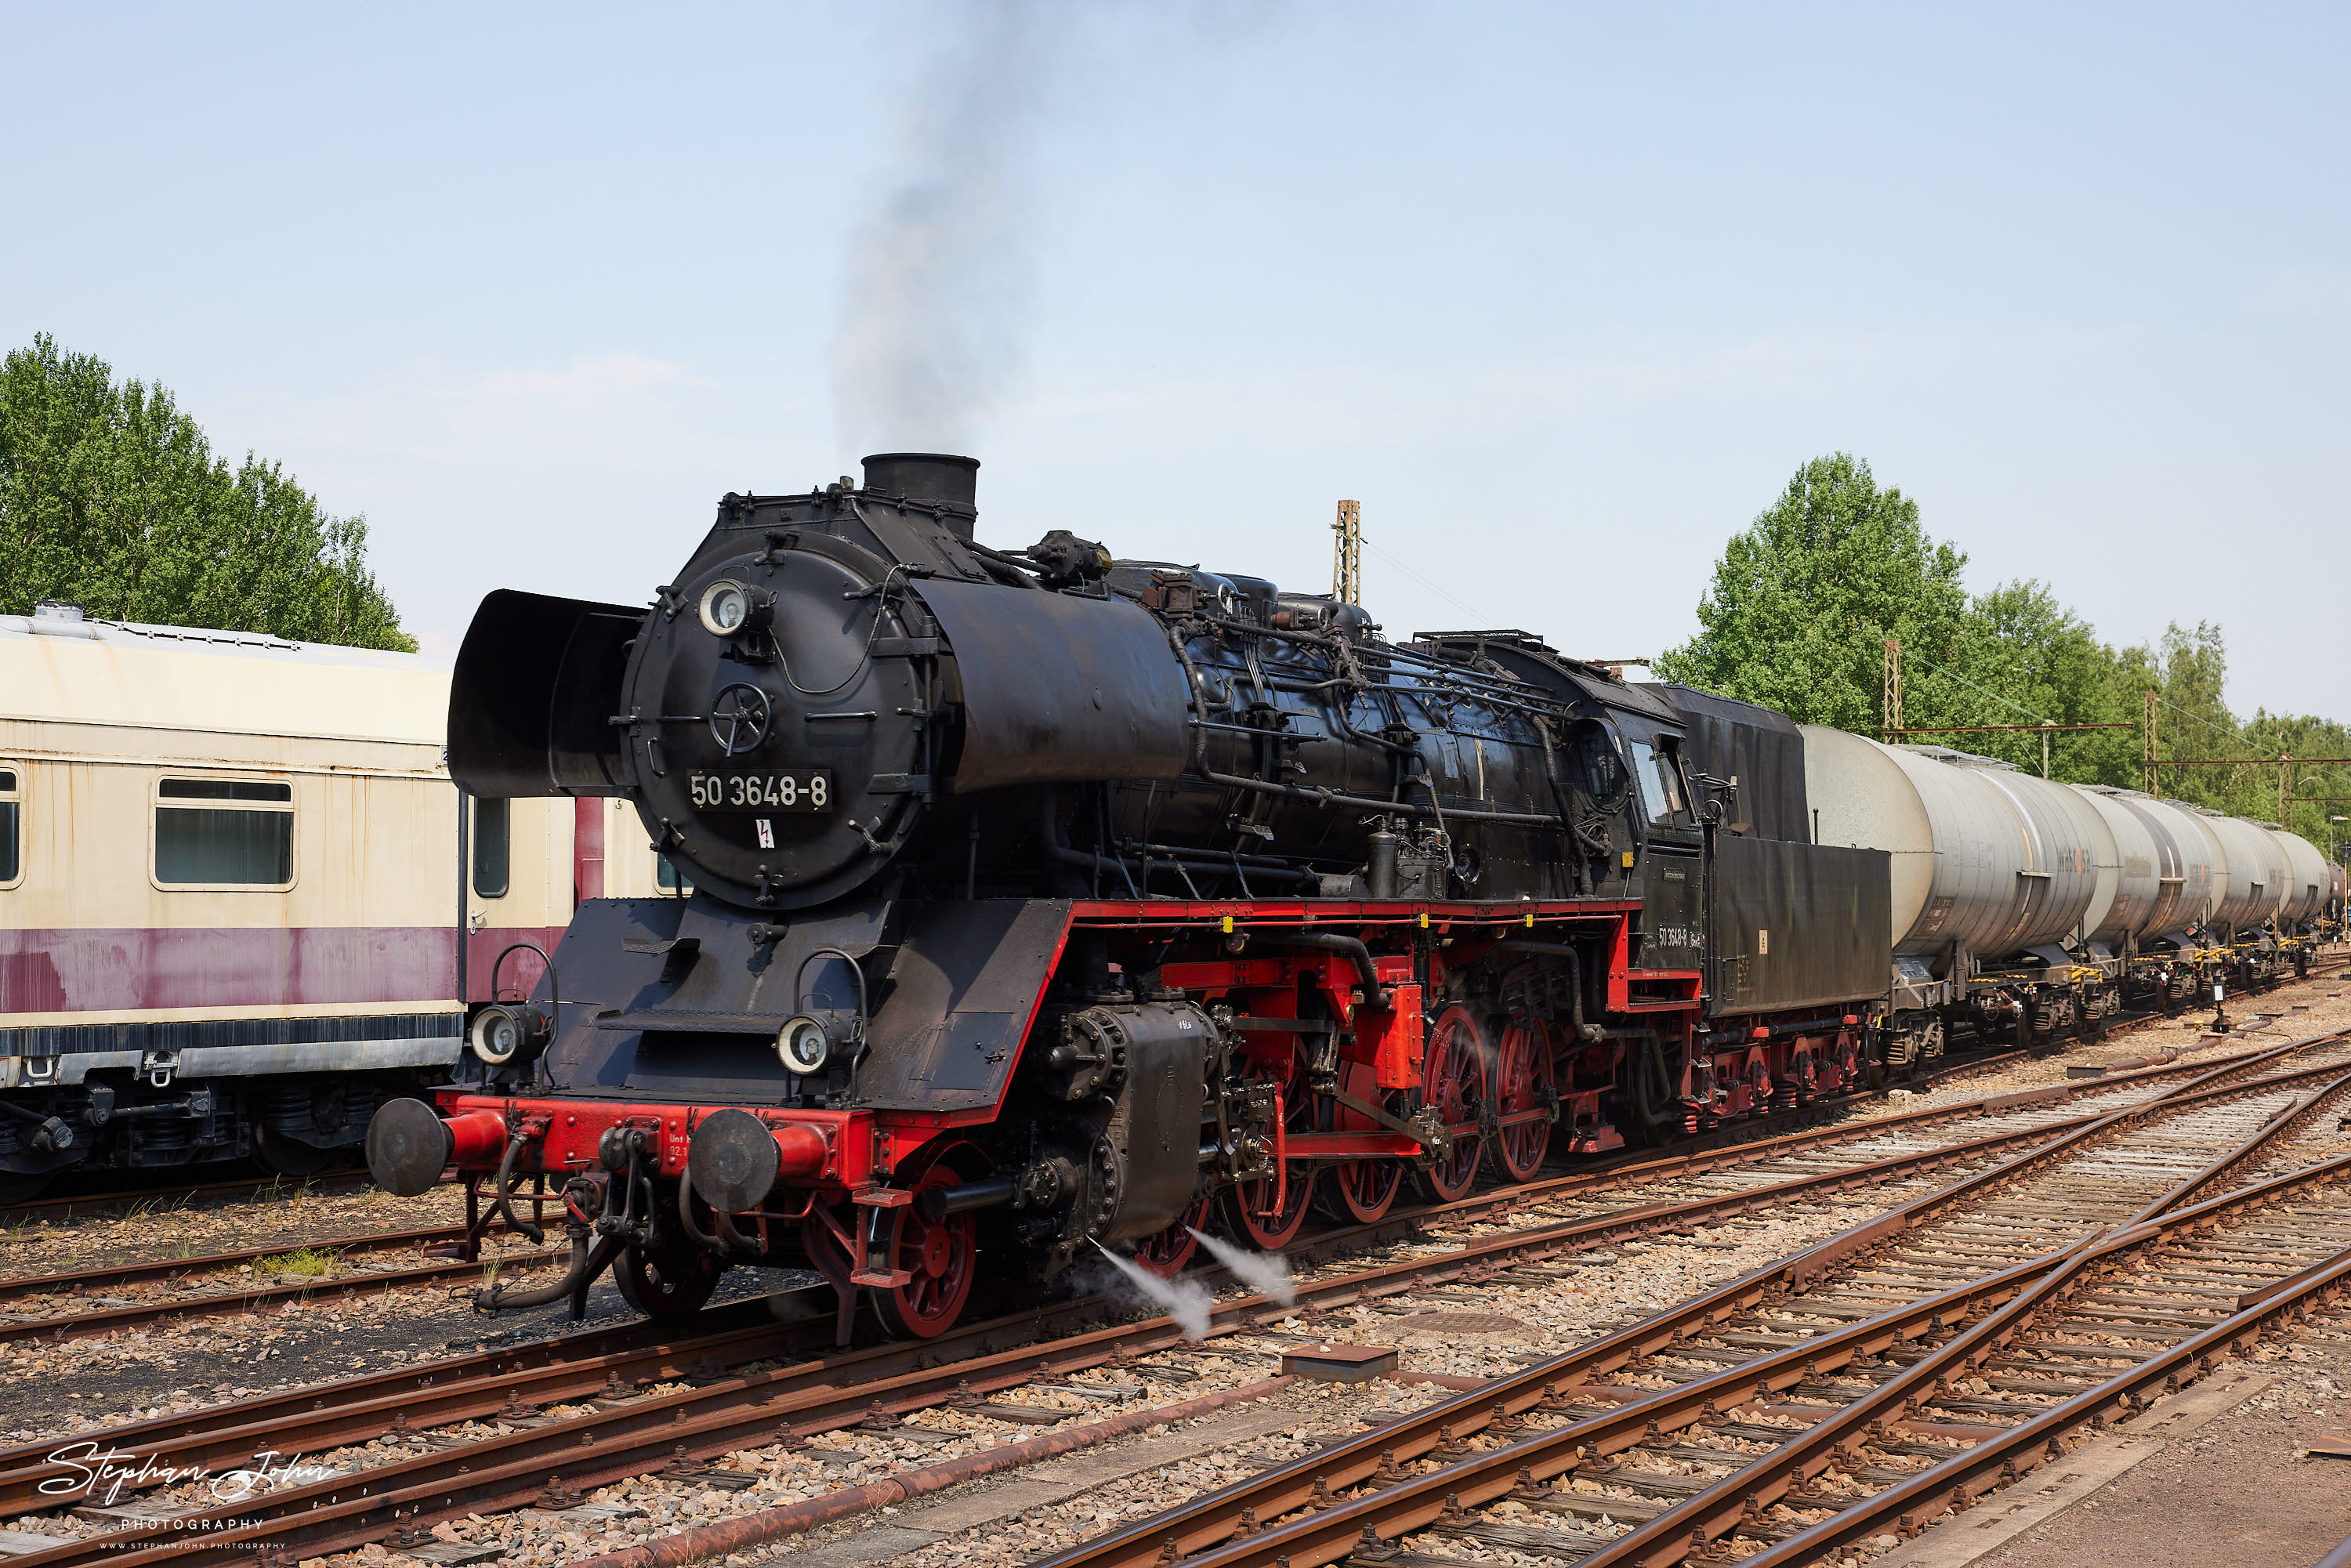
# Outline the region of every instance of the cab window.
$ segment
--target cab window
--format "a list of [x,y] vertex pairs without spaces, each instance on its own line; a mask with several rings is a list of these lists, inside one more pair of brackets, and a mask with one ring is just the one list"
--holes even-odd
[[1578,727],[1572,750],[1579,769],[1583,788],[1602,810],[1613,812],[1622,808],[1628,782],[1625,765],[1610,732],[1599,723],[1588,722]]
[[1634,757],[1634,768],[1649,821],[1656,824],[1687,823],[1687,809],[1679,775],[1670,753],[1659,750],[1646,743],[1636,740],[1630,743]]

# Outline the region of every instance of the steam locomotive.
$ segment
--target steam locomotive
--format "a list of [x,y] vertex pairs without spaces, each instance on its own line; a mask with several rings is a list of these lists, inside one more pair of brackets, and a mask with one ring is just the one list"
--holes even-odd
[[530,1234],[559,1214],[572,1249],[564,1278],[533,1291],[484,1290],[483,1309],[572,1301],[608,1267],[629,1301],[656,1318],[693,1313],[734,1262],[809,1267],[832,1282],[844,1341],[862,1300],[895,1335],[946,1332],[988,1274],[1050,1279],[1102,1243],[1171,1273],[1211,1225],[1263,1250],[1285,1246],[1316,1207],[1348,1220],[1384,1215],[1407,1181],[1439,1202],[1466,1195],[1481,1172],[1524,1180],[1554,1151],[1599,1152],[1852,1089],[1881,1062],[1896,935],[1886,849],[1812,841],[1802,735],[1783,716],[1681,688],[1635,685],[1517,630],[1384,638],[1358,606],[1192,566],[1127,559],[1061,529],[1021,550],[977,542],[975,460],[894,453],[806,495],[729,495],[681,573],[642,609],[500,591],[482,603],[456,663],[448,716],[451,775],[476,797],[625,796],[691,895],[585,902],[532,992],[478,1013],[456,1082],[377,1113],[367,1143],[377,1180],[413,1196],[455,1166],[476,1197],[475,1238],[495,1212]]

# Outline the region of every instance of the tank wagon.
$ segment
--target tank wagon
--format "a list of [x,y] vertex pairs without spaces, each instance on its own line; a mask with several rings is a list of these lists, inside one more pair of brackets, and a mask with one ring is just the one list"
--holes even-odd
[[1883,852],[1810,842],[1802,737],[1779,715],[1676,689],[1635,685],[1517,630],[1382,637],[1362,609],[1246,575],[1130,559],[1060,530],[1020,550],[979,542],[972,459],[893,454],[807,494],[724,497],[710,531],[648,606],[496,591],[482,602],[455,670],[448,727],[452,775],[475,794],[622,799],[695,885],[693,897],[584,903],[528,1003],[487,1009],[473,1028],[469,1082],[383,1107],[367,1137],[371,1169],[393,1191],[420,1192],[455,1164],[491,1211],[566,1226],[572,1266],[546,1288],[481,1292],[484,1309],[571,1299],[609,1266],[628,1299],[655,1316],[693,1312],[734,1262],[806,1265],[833,1282],[844,1338],[862,1301],[897,1334],[943,1333],[985,1274],[1050,1279],[1106,1244],[1170,1271],[1209,1223],[1259,1249],[1284,1246],[1314,1206],[1356,1219],[1384,1214],[1406,1181],[1439,1197],[1533,1173],[1552,1151],[1607,1149],[1840,1092],[1869,1072],[1867,1020],[1891,964]]
[[494,980],[498,956],[517,942],[552,948],[580,896],[659,892],[658,866],[631,813],[604,800],[461,800],[443,765],[449,679],[421,658],[213,631],[86,620],[70,606],[44,606],[32,617],[0,617],[0,1201],[20,1201],[68,1169],[166,1170],[247,1154],[287,1175],[355,1156],[374,1110],[459,1071],[468,1012],[538,981],[536,954],[517,949]]
[[1878,846],[1889,852],[1894,962],[1885,1017],[1885,1057],[1891,1067],[1938,1056],[1954,1032],[2035,1041],[2137,1006],[2166,1010],[2307,971],[2336,872],[2307,841],[2275,828],[2114,787],[2053,784],[2000,761],[1934,746],[1892,746],[1842,731],[1806,726],[1804,758],[1821,841]]

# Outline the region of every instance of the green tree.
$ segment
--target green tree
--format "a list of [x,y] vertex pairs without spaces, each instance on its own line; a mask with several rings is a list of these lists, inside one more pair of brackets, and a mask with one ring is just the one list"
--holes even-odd
[[[1906,701],[1905,723],[1912,725],[2138,724],[2136,687],[2126,696],[2118,676],[2118,655],[2097,639],[2094,628],[2059,602],[2048,585],[2024,579],[1972,598],[1948,670],[1919,686],[1923,700]],[[2068,781],[2134,784],[2137,778],[2140,746],[2135,728],[2117,731],[1966,731],[1918,737],[2011,762],[2022,768]]]
[[[1866,464],[1838,453],[1804,465],[1772,507],[1729,540],[1699,610],[1700,634],[1658,661],[1657,675],[1781,709],[1799,720],[1876,735],[1882,727],[1884,639],[1901,639],[1905,722],[1913,739],[1991,755],[2064,782],[2143,784],[2145,693],[2154,691],[2160,760],[2226,760],[2227,766],[2161,768],[2162,794],[2263,821],[2280,817],[2278,757],[2351,757],[2351,732],[2331,720],[2261,713],[2241,724],[2223,700],[2228,661],[2220,627],[2172,625],[2155,645],[2114,649],[2041,581],[2015,580],[1970,599],[1959,580],[1966,557],[1921,531],[1916,501],[1876,484]],[[2314,765],[2288,772],[2287,824],[2322,846],[2350,836],[2325,819],[2351,815],[2351,765]],[[2046,725],[2118,725],[2123,727],[2064,732],[1941,727]]]
[[1777,708],[1800,721],[1870,732],[1879,728],[1884,638],[1898,637],[1929,680],[1921,695],[1937,701],[1934,670],[1953,662],[1969,606],[1959,578],[1967,558],[1920,530],[1917,505],[1896,489],[1878,487],[1866,463],[1841,452],[1808,462],[1750,528],[1730,538],[1698,612],[1698,636],[1660,658],[1657,675]]
[[113,382],[110,368],[93,356],[63,352],[43,334],[0,362],[0,613],[26,614],[41,598],[72,601],[96,617],[269,633],[293,640],[407,651],[416,647],[365,564],[365,519],[330,516],[277,465],[248,455],[236,468],[214,456],[203,431],[161,386]]

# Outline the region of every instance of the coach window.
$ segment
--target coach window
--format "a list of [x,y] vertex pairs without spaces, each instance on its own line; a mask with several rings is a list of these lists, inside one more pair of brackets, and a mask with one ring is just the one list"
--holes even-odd
[[486,900],[506,897],[509,890],[511,849],[511,801],[504,799],[476,799],[474,803],[473,863],[472,875],[474,894]]
[[21,775],[14,768],[0,768],[0,889],[14,887],[21,880],[21,849],[22,796]]
[[656,853],[656,886],[663,892],[674,894],[681,897],[690,895],[694,890],[693,883],[682,875],[675,862],[666,854]]
[[290,783],[271,780],[165,778],[158,783],[155,816],[154,878],[159,886],[285,888],[293,883],[293,807]]

